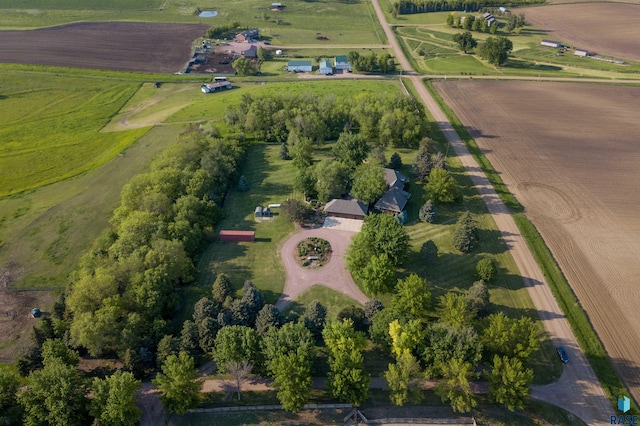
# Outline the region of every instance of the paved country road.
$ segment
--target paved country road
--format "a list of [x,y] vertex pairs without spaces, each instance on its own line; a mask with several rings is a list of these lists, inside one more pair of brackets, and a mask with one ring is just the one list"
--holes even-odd
[[571,361],[565,365],[561,380],[549,385],[531,387],[533,397],[561,407],[578,416],[589,425],[599,425],[610,424],[609,415],[615,414],[582,350],[578,344],[568,322],[553,295],[540,269],[508,210],[502,202],[477,163],[461,140],[440,108],[421,81],[423,77],[415,74],[400,47],[380,7],[378,0],[372,0],[373,6],[401,67],[409,76],[423,102],[444,134],[485,203],[504,239],[507,244],[547,332],[555,346],[565,346]]

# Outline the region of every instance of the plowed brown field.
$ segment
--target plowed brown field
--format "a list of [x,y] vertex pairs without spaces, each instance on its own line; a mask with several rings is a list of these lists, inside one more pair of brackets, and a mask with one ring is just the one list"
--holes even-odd
[[139,71],[163,73],[182,71],[191,55],[191,46],[194,40],[204,34],[208,26],[197,24],[173,24],[126,22],[100,22],[96,23],[78,23],[55,27],[24,31],[0,31],[0,62],[9,63],[19,63],[126,71]]
[[537,28],[550,31],[546,38],[555,39],[578,48],[596,52],[600,55],[617,57],[636,61],[640,61],[640,32],[638,28],[638,17],[640,17],[640,4],[608,3],[564,4],[518,9],[517,13],[524,13],[528,23]]
[[527,213],[545,239],[594,326],[615,366],[636,400],[640,400],[640,248],[640,144],[637,136],[640,132],[640,87],[627,87],[571,83],[447,81],[436,83],[436,88],[466,126],[511,190],[525,207]]

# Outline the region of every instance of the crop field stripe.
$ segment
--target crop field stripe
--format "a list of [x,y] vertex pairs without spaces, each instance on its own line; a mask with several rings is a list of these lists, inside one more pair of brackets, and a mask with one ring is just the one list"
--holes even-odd
[[446,104],[428,79],[425,84],[430,93],[439,105],[451,123],[456,132],[457,132],[495,189],[503,203],[510,209],[517,212],[523,211],[523,207],[508,189],[495,169],[482,153],[476,142],[469,134],[464,126],[450,108]]
[[[587,315],[578,301],[551,252],[536,228],[522,212],[513,215],[514,220],[532,252],[536,261],[540,266],[553,293],[569,322],[579,343],[596,374],[613,406],[615,407],[618,395],[628,394],[627,390],[610,360]],[[638,408],[632,399],[633,409],[636,413]]]

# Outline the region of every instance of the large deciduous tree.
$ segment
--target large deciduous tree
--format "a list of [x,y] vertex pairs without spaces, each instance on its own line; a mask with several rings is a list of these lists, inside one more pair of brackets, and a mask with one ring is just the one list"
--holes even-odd
[[373,343],[387,352],[390,352],[392,343],[393,343],[389,332],[389,326],[393,321],[398,320],[401,324],[405,324],[407,322],[407,318],[397,310],[392,308],[385,308],[373,316],[369,330],[370,337]]
[[495,355],[493,359],[493,365],[491,370],[488,375],[489,385],[489,399],[502,405],[511,411],[523,408],[530,394],[530,385],[533,380],[533,370],[527,368],[523,365],[522,361],[516,358],[502,357]]
[[361,165],[366,158],[370,150],[365,139],[361,134],[349,132],[342,132],[332,150],[332,154],[336,160],[346,165],[350,169],[352,170]]
[[20,387],[20,377],[12,371],[7,369],[0,369],[0,424],[4,425],[21,424],[22,422],[22,406],[18,403],[17,394]]
[[256,75],[258,71],[254,63],[249,59],[241,57],[235,60],[232,65],[235,70],[239,76],[249,76]]
[[67,347],[61,339],[47,339],[42,346],[42,354],[44,366],[56,359],[62,362],[66,365],[74,367],[77,367],[79,363],[79,357],[78,352]]
[[438,378],[443,376],[443,366],[450,358],[457,358],[469,363],[475,369],[482,357],[482,344],[478,335],[472,327],[465,327],[456,329],[446,324],[436,323],[429,327],[426,334],[426,344],[422,354],[422,358],[427,368],[428,373],[431,378]]
[[330,369],[327,386],[333,397],[358,407],[367,398],[371,376],[364,370],[364,357],[362,353],[366,346],[366,340],[363,334],[354,330],[353,323],[349,318],[341,321],[330,322],[323,331],[323,338],[329,351],[329,363]]
[[153,382],[158,389],[161,395],[160,397],[163,405],[168,412],[180,415],[186,414],[187,410],[196,406],[200,397],[201,381],[198,379],[199,375],[197,370],[194,365],[194,359],[185,352],[180,352],[179,356],[172,355],[168,357],[162,368],[162,373],[158,373]]
[[337,321],[350,320],[352,323],[353,327],[356,331],[363,332],[367,330],[366,317],[364,309],[358,306],[353,305],[349,305],[341,310],[336,317]]
[[454,411],[464,413],[468,412],[478,404],[472,393],[470,385],[470,379],[474,378],[473,367],[469,363],[457,358],[450,358],[442,367],[442,374],[443,378],[436,386],[435,392],[441,397],[442,402],[449,402]]
[[455,202],[458,196],[458,192],[456,180],[450,174],[446,169],[433,169],[429,174],[428,181],[425,188],[431,200],[436,204],[451,203]]
[[396,292],[393,297],[392,302],[392,306],[403,314],[416,318],[427,319],[430,311],[431,303],[431,293],[429,289],[427,281],[415,274],[411,274],[406,278],[402,280],[398,280],[396,287]]
[[458,294],[451,292],[449,292],[439,297],[439,304],[438,315],[441,322],[450,326],[455,329],[459,329],[471,325],[474,318],[473,312],[469,310],[468,306],[466,302],[466,298],[464,294]]
[[480,56],[491,64],[501,66],[506,62],[513,48],[513,43],[506,37],[490,37],[479,47],[479,52]]
[[351,245],[348,250],[346,259],[347,267],[355,277],[361,280],[365,278],[362,273],[364,269],[374,256],[386,255],[394,267],[402,264],[407,257],[410,249],[409,244],[409,237],[403,225],[398,222],[393,215],[380,214],[375,215],[369,215],[365,218],[362,231],[355,236]]
[[383,166],[374,162],[370,162],[359,165],[355,171],[353,184],[350,192],[352,196],[362,201],[367,204],[371,204],[381,197],[387,188],[384,176]]
[[249,327],[238,325],[222,327],[217,335],[215,342],[215,348],[213,352],[213,357],[221,371],[225,371],[230,362],[246,360],[256,366],[261,364],[260,337],[255,330]]
[[274,385],[278,391],[277,395],[284,409],[293,412],[299,411],[307,400],[312,387],[311,369],[315,353],[314,339],[310,332],[301,323],[288,323],[279,329],[272,328],[268,333],[264,341],[264,350],[267,360],[268,371],[274,378]]
[[390,396],[391,402],[395,405],[401,406],[408,402],[417,403],[422,399],[421,379],[422,375],[418,361],[408,350],[404,350],[398,358],[396,363],[388,364],[388,369],[385,373],[385,377],[390,389]]
[[483,344],[490,354],[518,358],[526,362],[531,354],[539,348],[538,330],[534,322],[528,317],[522,317],[518,319],[513,319],[508,317],[501,312],[489,316],[489,324],[485,329],[482,336]]
[[104,379],[95,378],[92,383],[93,398],[90,403],[90,414],[98,420],[99,424],[119,426],[133,426],[137,424],[140,418],[141,412],[136,403],[136,392],[141,388],[141,382],[128,372],[117,371],[112,375]]
[[28,377],[28,383],[26,387],[21,389],[18,395],[18,401],[24,407],[25,413],[24,421],[26,425],[82,426],[88,423],[86,407],[87,403],[85,383],[76,368],[65,364],[58,359],[54,359],[41,370],[32,372]]
[[346,192],[347,186],[349,179],[349,169],[343,163],[332,160],[326,160],[315,166],[316,190],[319,200],[325,202],[333,198],[337,198]]
[[383,253],[377,256],[372,256],[361,271],[356,274],[360,277],[367,292],[375,295],[383,293],[392,292],[395,281],[394,263],[389,258],[387,254]]
[[465,32],[454,34],[453,41],[457,43],[461,50],[462,50],[466,53],[477,46],[477,41],[473,37],[470,31],[465,31]]

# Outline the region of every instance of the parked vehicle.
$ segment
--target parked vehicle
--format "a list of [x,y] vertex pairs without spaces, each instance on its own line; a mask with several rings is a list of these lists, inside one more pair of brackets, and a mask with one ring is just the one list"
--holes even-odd
[[565,364],[569,362],[569,358],[564,348],[562,347],[557,347],[557,349],[556,350],[561,361]]

